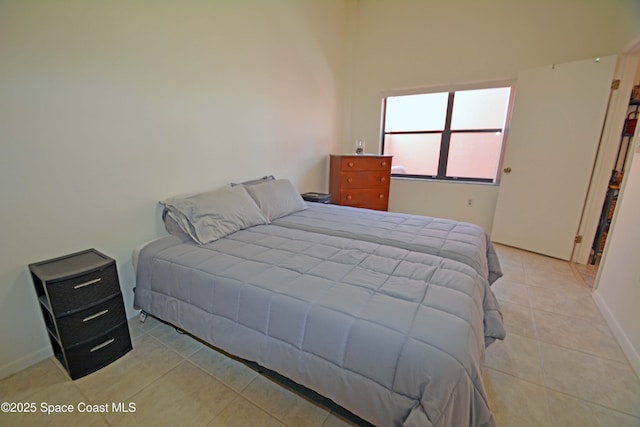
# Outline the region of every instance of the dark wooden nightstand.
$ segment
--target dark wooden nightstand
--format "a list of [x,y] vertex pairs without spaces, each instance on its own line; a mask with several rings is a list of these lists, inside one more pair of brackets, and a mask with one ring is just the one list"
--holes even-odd
[[331,202],[331,199],[330,194],[325,193],[310,192],[306,193],[300,194],[304,201],[311,202],[322,203],[327,204]]
[[91,373],[118,359],[132,349],[125,309],[119,283],[115,260],[93,249],[88,250],[32,264],[29,267],[41,310],[55,356],[67,371],[73,380]]

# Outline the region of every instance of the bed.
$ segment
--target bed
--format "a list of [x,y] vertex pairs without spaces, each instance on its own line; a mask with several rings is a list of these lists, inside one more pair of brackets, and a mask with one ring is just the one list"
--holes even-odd
[[436,255],[465,263],[487,278],[490,284],[502,276],[499,260],[489,237],[482,228],[474,224],[446,219],[341,206],[328,204],[308,203],[308,209],[300,210],[274,220],[273,223],[281,226],[358,239]]
[[501,313],[486,277],[465,263],[445,257],[351,237],[340,236],[278,225],[276,219],[310,208],[289,191],[269,207],[244,186],[229,187],[211,193],[164,202],[173,226],[166,227],[171,234],[145,245],[136,256],[135,306],[237,357],[254,362],[328,398],[373,425],[438,426],[493,426],[494,422],[481,378],[485,346],[505,336]]

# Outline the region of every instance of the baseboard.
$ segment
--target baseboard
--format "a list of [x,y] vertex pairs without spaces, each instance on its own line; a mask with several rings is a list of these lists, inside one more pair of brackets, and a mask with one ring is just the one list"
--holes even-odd
[[597,290],[592,293],[592,295],[594,300],[599,309],[620,345],[630,364],[640,380],[640,355],[634,347],[622,328],[617,321],[609,309],[604,299],[601,298]]
[[52,356],[53,354],[51,347],[48,346],[37,351],[31,353],[17,360],[3,366],[0,366],[0,380],[22,370],[39,362]]

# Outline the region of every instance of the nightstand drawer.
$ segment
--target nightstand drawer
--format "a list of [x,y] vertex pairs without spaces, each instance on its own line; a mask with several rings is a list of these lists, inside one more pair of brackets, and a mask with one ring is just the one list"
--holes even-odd
[[103,300],[120,292],[118,277],[115,263],[114,263],[102,269],[93,271],[86,274],[64,280],[48,282],[46,287],[52,311],[55,317],[61,316],[82,308],[86,307],[88,303]]
[[[125,320],[121,325],[87,342],[66,349],[65,355],[69,373],[72,379],[76,379],[99,369],[114,361],[132,349],[132,347],[127,324]],[[61,355],[55,355],[59,358],[64,357]]]
[[118,325],[126,318],[126,315],[121,294],[117,294],[116,296],[100,304],[94,305],[89,308],[64,317],[59,317],[57,320],[58,333],[63,347],[73,346],[78,343],[89,340]]

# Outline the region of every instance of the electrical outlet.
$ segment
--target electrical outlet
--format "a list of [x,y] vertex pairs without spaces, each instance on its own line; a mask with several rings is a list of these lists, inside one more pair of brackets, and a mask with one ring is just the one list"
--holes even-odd
[[467,205],[470,206],[474,205],[473,204],[473,199],[468,199],[467,201]]

